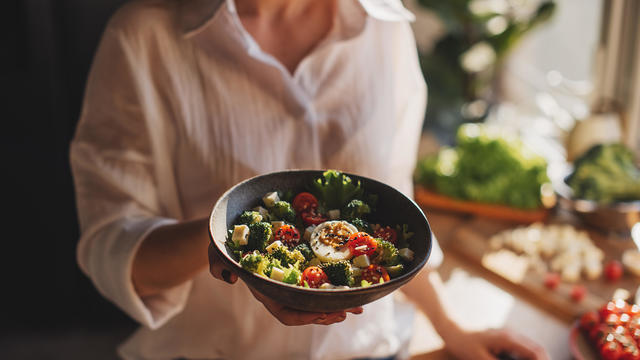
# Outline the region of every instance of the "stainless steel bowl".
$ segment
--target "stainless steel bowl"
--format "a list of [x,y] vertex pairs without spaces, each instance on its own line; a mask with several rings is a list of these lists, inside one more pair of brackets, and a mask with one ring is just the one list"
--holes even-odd
[[629,233],[634,224],[640,222],[640,201],[634,201],[618,202],[607,204],[601,204],[595,201],[574,198],[572,190],[566,183],[566,178],[572,171],[570,164],[555,164],[549,167],[548,172],[559,199],[559,205],[574,212],[585,224],[606,232],[612,231],[627,234]]

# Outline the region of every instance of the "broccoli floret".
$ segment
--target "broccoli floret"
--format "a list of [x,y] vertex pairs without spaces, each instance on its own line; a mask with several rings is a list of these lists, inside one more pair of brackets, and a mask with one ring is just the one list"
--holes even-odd
[[373,258],[373,262],[387,266],[393,266],[399,264],[400,260],[398,250],[391,242],[384,240],[380,239],[376,239],[377,243],[377,247],[374,254]]
[[409,227],[408,224],[403,224],[402,226],[398,225],[396,227],[396,232],[398,235],[397,248],[401,248],[410,246],[409,245],[408,240],[412,238],[414,234],[414,233],[409,231]]
[[344,207],[341,213],[342,217],[348,220],[357,218],[361,218],[365,215],[371,212],[370,206],[365,203],[361,200],[357,199],[353,199]]
[[307,243],[302,243],[297,245],[294,249],[294,251],[296,250],[300,252],[304,257],[306,261],[308,261],[315,257],[315,254]]
[[263,274],[264,270],[268,264],[268,260],[265,259],[258,251],[254,251],[254,252],[244,255],[240,261],[240,265],[245,269],[254,273]]
[[284,272],[284,276],[282,282],[290,284],[294,284],[294,285],[299,283],[301,278],[301,274],[300,270],[293,266],[289,266]]
[[364,232],[371,234],[373,231],[369,223],[366,221],[360,218],[355,218],[350,221],[359,231]]
[[345,285],[350,286],[354,283],[354,279],[352,274],[351,267],[348,261],[342,260],[342,261],[326,263],[321,264],[320,267],[325,273],[333,285]]
[[249,250],[257,250],[263,252],[265,249],[271,238],[273,233],[271,224],[266,222],[258,222],[249,225],[249,233],[248,244],[247,246]]
[[280,219],[285,221],[289,223],[294,223],[296,219],[296,214],[292,207],[290,203],[285,201],[277,201],[274,205],[270,210],[274,218]]
[[270,255],[271,258],[279,260],[281,264],[285,267],[291,265],[298,267],[307,261],[305,257],[298,249],[290,250],[285,246],[280,246],[274,249]]
[[255,211],[244,211],[240,216],[238,222],[238,224],[250,225],[250,224],[257,223],[263,220],[262,216],[259,212]]

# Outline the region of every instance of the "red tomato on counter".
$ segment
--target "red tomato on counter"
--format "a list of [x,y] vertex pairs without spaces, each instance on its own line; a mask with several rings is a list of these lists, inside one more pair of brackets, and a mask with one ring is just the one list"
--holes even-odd
[[560,283],[561,279],[559,274],[557,273],[547,273],[545,276],[544,281],[544,285],[548,288],[552,290],[556,289]]
[[587,290],[586,289],[583,285],[579,285],[577,284],[572,287],[570,294],[571,299],[576,302],[579,302],[583,300],[586,295]]
[[617,281],[622,277],[623,273],[623,269],[622,265],[619,261],[615,260],[612,260],[605,265],[604,272],[605,276],[609,281],[613,282]]
[[594,311],[590,311],[582,315],[580,319],[580,326],[582,330],[588,332],[592,329],[599,323],[600,319],[598,314]]

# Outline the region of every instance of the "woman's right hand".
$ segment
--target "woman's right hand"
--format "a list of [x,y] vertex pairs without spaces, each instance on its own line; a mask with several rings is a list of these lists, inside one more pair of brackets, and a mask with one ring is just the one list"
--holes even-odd
[[[357,307],[336,312],[327,313],[309,312],[296,310],[280,304],[251,288],[249,288],[256,299],[261,302],[270,313],[284,325],[291,326],[314,324],[328,325],[346,320],[347,313],[359,314],[363,312],[362,307]],[[238,277],[231,268],[226,266],[215,250],[211,242],[208,249],[210,272],[215,278],[233,285],[238,279]]]
[[326,313],[312,312],[302,311],[290,308],[275,301],[255,290],[251,288],[249,288],[257,300],[261,302],[270,313],[283,324],[289,326],[295,326],[312,324],[325,325],[329,325],[341,322],[345,320],[348,313],[356,314],[360,314],[364,311],[362,307],[357,307],[336,312]]

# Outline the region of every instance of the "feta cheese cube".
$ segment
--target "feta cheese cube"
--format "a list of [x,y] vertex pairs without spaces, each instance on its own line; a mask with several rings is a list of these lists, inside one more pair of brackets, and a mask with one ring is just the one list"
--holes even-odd
[[327,212],[328,215],[331,220],[335,220],[340,218],[340,210],[338,209],[332,209]]
[[269,192],[271,193],[267,193],[262,199],[267,208],[273,207],[276,202],[280,201],[279,197],[277,193],[278,192]]
[[282,269],[275,267],[274,266],[271,272],[270,277],[270,278],[277,281],[283,281],[284,277],[284,272]]
[[361,268],[365,268],[369,266],[371,264],[368,255],[364,254],[358,256],[353,259],[353,265],[358,267]]
[[412,261],[414,257],[414,252],[408,248],[401,248],[403,249],[399,249],[399,256],[407,261]]
[[232,241],[237,245],[247,245],[248,243],[249,229],[247,225],[236,225],[232,234]]
[[283,246],[282,242],[278,240],[276,241],[275,241],[266,247],[265,250],[270,254],[276,249],[281,246]]
[[258,212],[262,217],[264,219],[268,219],[269,214],[268,210],[261,206],[258,206],[253,209],[253,210]]
[[271,221],[272,229],[274,233],[281,227],[285,225],[285,222],[281,221]]
[[303,239],[308,242],[309,242],[312,234],[315,229],[316,226],[310,226],[306,228],[304,233],[303,235]]

